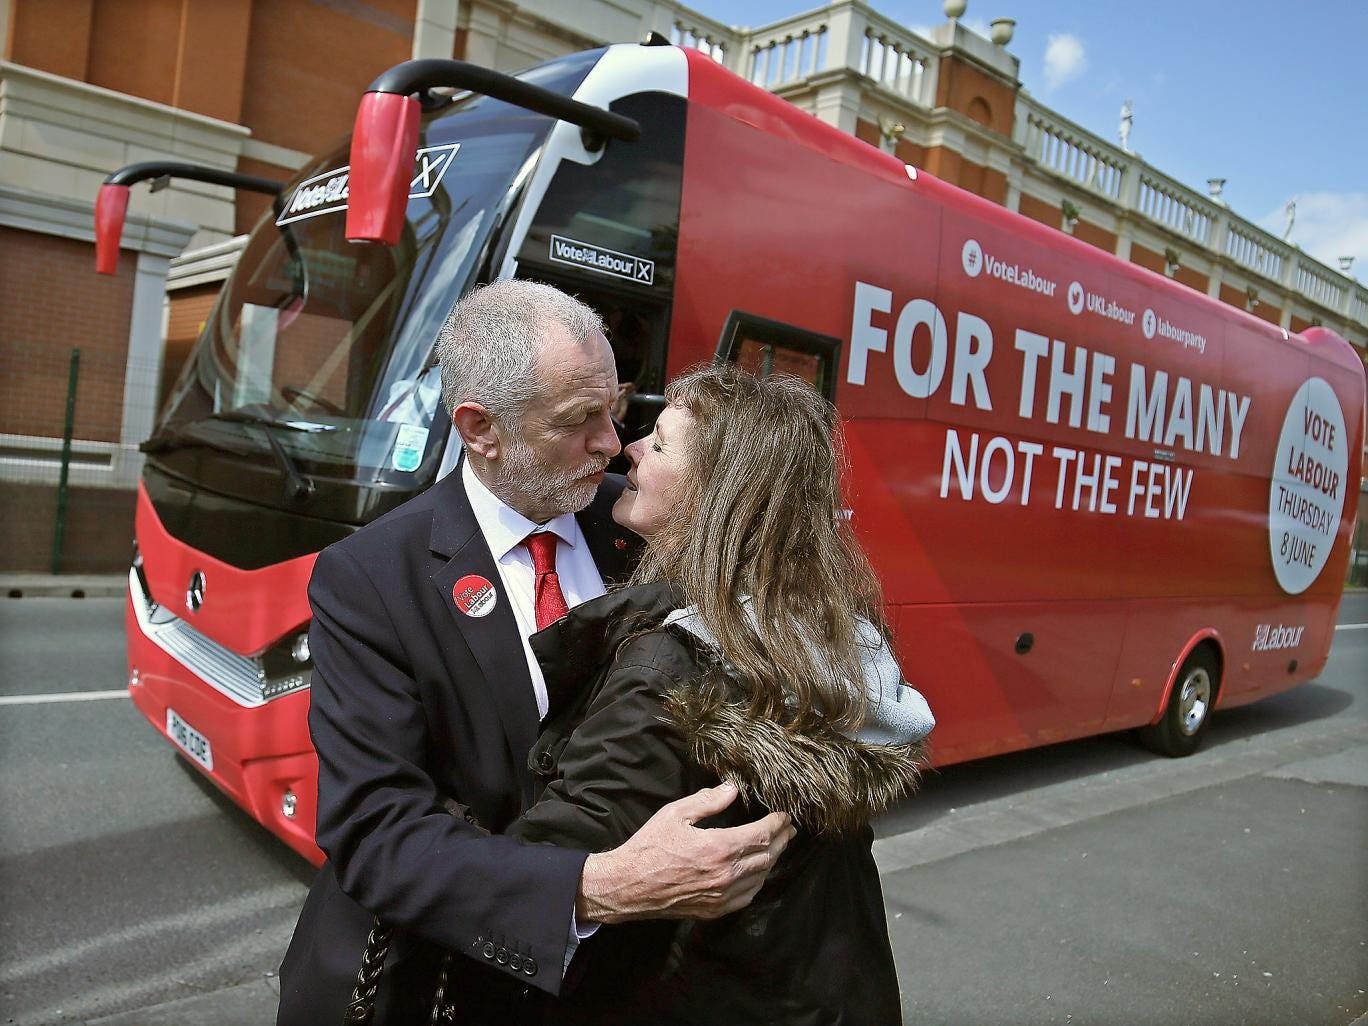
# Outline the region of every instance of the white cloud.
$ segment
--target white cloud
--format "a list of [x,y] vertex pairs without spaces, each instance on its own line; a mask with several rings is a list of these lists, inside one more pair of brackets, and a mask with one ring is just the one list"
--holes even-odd
[[[1368,192],[1319,192],[1296,195],[1295,219],[1288,241],[1333,269],[1338,270],[1340,256],[1354,256],[1354,262],[1349,274],[1361,281],[1368,279]],[[1280,238],[1286,228],[1285,209],[1281,206],[1259,220],[1259,225]]]
[[1064,33],[1048,35],[1044,59],[1046,84],[1049,89],[1054,89],[1076,78],[1086,69],[1087,63],[1083,41],[1075,35]]

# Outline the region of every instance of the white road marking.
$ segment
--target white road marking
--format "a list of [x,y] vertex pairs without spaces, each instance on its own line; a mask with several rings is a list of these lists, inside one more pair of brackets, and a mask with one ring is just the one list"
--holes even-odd
[[[83,964],[109,959],[112,952],[137,949],[149,941],[175,932],[192,930],[206,937],[230,937],[233,923],[274,910],[286,909],[292,912],[300,905],[307,891],[307,886],[299,883],[281,883],[231,898],[138,922],[132,925],[114,928],[65,946],[0,965],[0,986],[14,987],[45,973],[60,973],[79,978]],[[260,939],[242,938],[246,943],[260,945]]]
[[27,705],[126,698],[129,692],[125,689],[115,690],[26,695],[0,696],[0,705]]
[[306,890],[301,886],[296,897],[290,902],[289,914],[241,936],[233,936],[233,929],[245,929],[235,924],[210,924],[221,927],[218,933],[200,932],[208,950],[197,957],[154,971],[126,975],[116,982],[99,987],[83,989],[77,997],[69,994],[23,1016],[24,1022],[70,1021],[69,1017],[92,1019],[112,1013],[136,1010],[149,1011],[149,1002],[157,1002],[157,1007],[190,996],[203,997],[211,988],[222,989],[225,970],[248,965],[258,958],[263,949],[283,952],[292,935],[296,917],[294,908],[301,904]]

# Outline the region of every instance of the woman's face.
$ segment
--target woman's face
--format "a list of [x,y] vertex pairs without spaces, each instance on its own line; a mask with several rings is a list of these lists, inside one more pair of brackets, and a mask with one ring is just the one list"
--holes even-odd
[[627,474],[627,486],[613,507],[613,517],[617,523],[649,539],[661,530],[678,504],[683,500],[687,471],[687,455],[690,436],[694,429],[694,419],[686,409],[668,405],[658,418],[651,434],[627,446],[625,452],[632,467]]

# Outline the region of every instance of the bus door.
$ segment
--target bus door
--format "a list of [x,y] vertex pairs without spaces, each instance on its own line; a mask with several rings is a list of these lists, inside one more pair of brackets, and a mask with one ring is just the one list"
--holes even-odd
[[681,96],[653,92],[629,95],[611,104],[610,110],[636,120],[642,127],[641,139],[631,142],[609,141],[592,164],[563,159],[549,182],[516,254],[515,276],[549,283],[593,306],[604,318],[607,336],[615,351],[619,383],[631,384],[636,395],[627,405],[623,428],[628,438],[636,438],[650,428],[661,405],[657,397],[664,387],[679,228],[686,102]]
[[[670,308],[668,304],[655,302],[581,278],[545,272],[525,265],[519,275],[549,284],[575,297],[595,309],[603,319],[607,338],[614,352],[618,382],[624,393],[623,401],[614,411],[614,418],[624,445],[648,433],[662,407]],[[621,457],[609,468],[613,472],[626,472],[625,460]]]

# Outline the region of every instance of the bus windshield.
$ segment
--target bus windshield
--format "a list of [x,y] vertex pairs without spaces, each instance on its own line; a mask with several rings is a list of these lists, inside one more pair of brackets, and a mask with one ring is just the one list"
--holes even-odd
[[[432,348],[447,312],[479,271],[495,226],[539,152],[552,123],[549,119],[483,96],[469,96],[424,118],[403,239],[397,247],[348,243],[345,238],[348,148],[342,145],[305,168],[254,231],[181,378],[169,397],[158,431],[144,448],[174,465],[178,450],[209,448],[225,457],[279,463],[286,472],[410,490],[431,482],[447,432],[447,418],[439,414],[440,380]],[[571,92],[593,63],[582,54],[542,66],[524,77]]]

